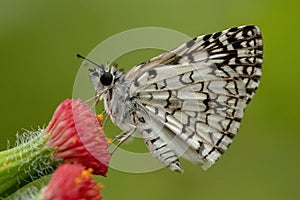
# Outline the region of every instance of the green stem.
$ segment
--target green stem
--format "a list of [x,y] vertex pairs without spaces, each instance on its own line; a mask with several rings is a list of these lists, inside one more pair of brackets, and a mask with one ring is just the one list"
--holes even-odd
[[32,133],[37,136],[30,140],[18,146],[8,150],[0,152],[0,198],[5,197],[14,192],[20,188],[28,183],[41,177],[47,174],[52,173],[59,163],[51,159],[56,149],[50,148],[45,145],[48,139],[43,133],[43,130],[41,130],[37,133]]

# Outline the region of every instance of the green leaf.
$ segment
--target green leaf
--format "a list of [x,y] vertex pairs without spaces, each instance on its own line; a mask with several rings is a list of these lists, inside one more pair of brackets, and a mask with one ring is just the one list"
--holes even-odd
[[46,186],[51,178],[52,175],[47,175],[30,183],[21,188],[14,193],[4,199],[5,200],[27,200],[36,199],[38,195],[44,186]]

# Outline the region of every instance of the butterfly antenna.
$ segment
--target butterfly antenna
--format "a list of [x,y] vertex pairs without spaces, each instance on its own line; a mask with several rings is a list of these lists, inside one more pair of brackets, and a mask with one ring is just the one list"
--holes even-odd
[[76,55],[78,59],[79,58],[85,60],[94,65],[98,67],[100,67],[102,66],[94,62],[83,56],[79,54]]

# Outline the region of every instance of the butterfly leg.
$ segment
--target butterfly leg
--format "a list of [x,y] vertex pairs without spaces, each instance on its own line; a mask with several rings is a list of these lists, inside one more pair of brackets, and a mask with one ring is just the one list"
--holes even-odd
[[[109,118],[110,118],[110,116],[108,113],[104,120],[102,124],[103,129],[105,127],[107,123]],[[103,115],[107,112],[105,111],[104,111],[100,114]]]
[[136,129],[137,128],[133,126],[133,128],[131,130],[123,132],[118,135],[112,140],[111,144],[116,141],[118,141],[118,142],[114,148],[111,153],[111,155],[117,150],[120,145],[121,145],[129,138],[135,133]]

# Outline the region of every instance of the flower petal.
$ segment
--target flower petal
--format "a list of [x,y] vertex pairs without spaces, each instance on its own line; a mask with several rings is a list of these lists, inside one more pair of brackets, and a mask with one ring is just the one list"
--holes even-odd
[[57,148],[54,158],[58,160],[65,160],[63,162],[80,163],[88,168],[93,168],[95,174],[106,175],[110,158],[110,154],[107,150],[108,146],[101,124],[96,114],[92,112],[88,105],[80,102],[80,100],[71,100],[67,99],[59,105],[54,114],[51,121],[46,129],[45,134],[49,134],[49,139],[47,143],[48,146]]
[[71,200],[75,199],[96,200],[103,200],[98,190],[102,189],[102,185],[95,182],[91,175],[92,169],[90,168],[86,170],[84,166],[79,164],[73,165],[75,164],[63,164],[57,168],[52,177],[49,183],[43,190],[38,199],[51,200],[55,199],[60,200]]

